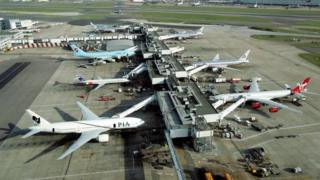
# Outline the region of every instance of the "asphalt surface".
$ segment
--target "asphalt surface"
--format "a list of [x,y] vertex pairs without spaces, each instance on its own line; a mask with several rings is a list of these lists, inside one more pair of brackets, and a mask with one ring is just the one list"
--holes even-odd
[[18,60],[5,61],[0,64],[0,102],[1,100],[0,107],[0,141],[4,140],[8,134],[15,126],[15,125],[21,117],[26,109],[30,106],[34,99],[39,93],[44,85],[49,79],[58,67],[60,63],[52,61],[39,61],[33,62],[32,63],[32,59],[16,59]]

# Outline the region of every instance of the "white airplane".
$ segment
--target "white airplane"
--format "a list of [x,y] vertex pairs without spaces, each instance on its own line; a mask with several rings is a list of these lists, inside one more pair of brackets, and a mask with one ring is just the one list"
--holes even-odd
[[200,6],[201,4],[201,2],[200,1],[192,3],[192,6]]
[[93,24],[91,21],[90,24],[95,30],[95,31],[103,33],[113,33],[117,31],[125,31],[129,29],[130,29],[130,25],[113,25],[97,24]]
[[158,39],[161,40],[174,39],[183,40],[181,39],[195,38],[203,35],[203,33],[204,27],[201,27],[200,29],[194,32],[189,33],[185,31],[176,33],[174,34],[159,36]]
[[302,93],[306,92],[306,87],[308,84],[311,78],[309,77],[304,79],[302,83],[292,88],[287,88],[283,90],[264,91],[260,91],[260,89],[256,78],[252,79],[250,86],[244,87],[244,89],[248,89],[248,92],[239,93],[227,94],[222,94],[214,96],[211,96],[210,99],[211,100],[215,102],[213,105],[216,109],[217,108],[227,102],[233,102],[243,97],[246,98],[246,101],[250,101],[253,103],[251,104],[253,109],[257,109],[261,107],[261,103],[270,105],[269,112],[273,113],[278,112],[279,108],[284,109],[285,109],[296,112],[301,112],[301,111],[294,109],[280,103],[271,100],[273,99],[285,97],[290,96],[298,95],[298,97]]
[[225,69],[236,70],[240,71],[238,69],[227,67],[231,65],[236,65],[244,63],[249,63],[249,61],[248,57],[250,53],[250,49],[249,49],[238,59],[224,60],[220,60],[220,55],[218,54],[210,61],[200,61],[193,63],[193,66],[198,67],[207,64],[208,66],[208,67],[212,68],[212,71],[215,72],[221,72]]
[[91,79],[87,80],[83,77],[80,75],[76,75],[76,76],[75,80],[79,81],[76,83],[78,83],[90,86],[95,86],[93,90],[96,90],[107,84],[122,83],[126,83],[131,81],[125,76],[124,76],[121,78],[117,78],[103,79],[99,77],[96,79]]
[[101,77],[97,77],[97,79],[93,79],[87,80],[83,77],[80,75],[76,75],[75,81],[76,80],[77,82],[75,83],[78,83],[90,86],[94,86],[96,87],[92,90],[96,90],[107,84],[121,83],[125,83],[130,82],[130,81],[129,77],[134,76],[132,75],[138,74],[146,70],[147,70],[146,64],[142,63],[136,67],[127,74],[121,77],[122,78],[118,78],[102,79]]
[[178,6],[180,6],[184,4],[184,1],[183,0],[178,2],[175,4]]
[[60,160],[67,156],[91,140],[96,139],[100,142],[104,142],[108,141],[108,135],[100,133],[103,133],[113,129],[123,129],[136,128],[144,123],[143,119],[131,117],[125,117],[128,115],[146,105],[154,100],[154,96],[152,96],[137,104],[131,108],[115,116],[111,117],[99,117],[89,109],[85,106],[79,102],[77,102],[83,116],[83,120],[77,121],[63,122],[59,122],[51,123],[39,115],[29,109],[26,110],[31,117],[35,124],[35,126],[28,127],[31,131],[24,135],[22,138],[26,138],[41,132],[54,133],[63,133],[61,134],[70,133],[81,133],[81,135],[61,156],[57,159]]

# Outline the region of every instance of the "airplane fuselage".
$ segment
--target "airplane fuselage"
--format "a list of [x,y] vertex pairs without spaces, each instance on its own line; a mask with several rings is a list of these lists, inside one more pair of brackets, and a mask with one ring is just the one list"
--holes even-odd
[[43,132],[54,133],[80,133],[93,130],[100,129],[105,129],[106,131],[110,129],[122,129],[135,128],[143,124],[145,122],[144,121],[138,118],[128,117],[124,117],[126,118],[108,118],[96,120],[77,121],[67,122],[62,122],[52,123],[44,127],[42,126],[36,126],[30,127],[31,131],[33,129],[40,129],[42,133]]
[[113,78],[111,79],[101,79],[89,80],[83,81],[84,84],[89,85],[101,84],[105,84],[120,83],[129,82],[131,81],[126,78]]
[[210,67],[216,67],[223,66],[236,65],[241,64],[246,62],[237,60],[220,61],[220,60],[215,62],[211,62],[205,61],[195,62],[194,65],[199,66],[201,66],[207,64],[209,68]]
[[284,97],[291,95],[291,90],[275,90],[273,91],[269,91],[251,92],[238,93],[228,94],[222,94],[214,96],[213,97],[212,99],[215,100],[222,100],[225,102],[232,102],[236,101],[242,97],[245,97],[249,99],[252,98],[259,98],[272,99]]
[[87,52],[83,54],[75,54],[75,56],[80,57],[90,58],[95,59],[95,58],[97,59],[120,58],[126,56],[131,56],[135,54],[135,52],[127,51],[129,52],[123,51],[113,51],[111,52],[106,51],[102,52]]

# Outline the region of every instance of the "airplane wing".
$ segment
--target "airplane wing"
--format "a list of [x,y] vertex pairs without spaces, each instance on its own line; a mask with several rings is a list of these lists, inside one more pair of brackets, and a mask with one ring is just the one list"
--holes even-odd
[[110,130],[108,129],[94,129],[96,130],[86,131],[88,132],[83,132],[79,138],[56,160],[60,160],[67,156],[79,148],[83,145],[85,144],[92,139],[96,138],[100,133]]
[[260,98],[252,98],[248,97],[248,100],[258,101],[269,105],[284,109],[288,109],[287,110],[299,113],[303,113],[302,112],[293,108],[291,108],[287,106],[282,104],[268,99]]
[[259,92],[260,90],[257,80],[258,79],[253,78],[251,84],[250,85],[249,92]]
[[102,118],[99,117],[95,114],[89,109],[81,103],[78,101],[77,100],[77,104],[80,109],[81,112],[83,116],[83,120],[97,120]]

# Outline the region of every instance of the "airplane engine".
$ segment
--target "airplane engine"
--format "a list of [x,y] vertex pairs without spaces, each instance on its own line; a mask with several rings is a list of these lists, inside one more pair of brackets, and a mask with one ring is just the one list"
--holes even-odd
[[254,109],[259,109],[261,107],[261,103],[257,102],[252,102],[251,107]]
[[250,86],[251,85],[244,85],[243,88],[245,90],[249,90]]
[[275,113],[279,111],[279,108],[277,107],[270,107],[269,110],[270,113]]
[[99,142],[108,142],[109,140],[109,134],[102,134],[100,135],[95,139]]
[[223,68],[217,67],[213,67],[212,70],[214,73],[219,73],[220,75],[223,71]]
[[106,64],[106,61],[102,60],[97,62],[100,64]]

